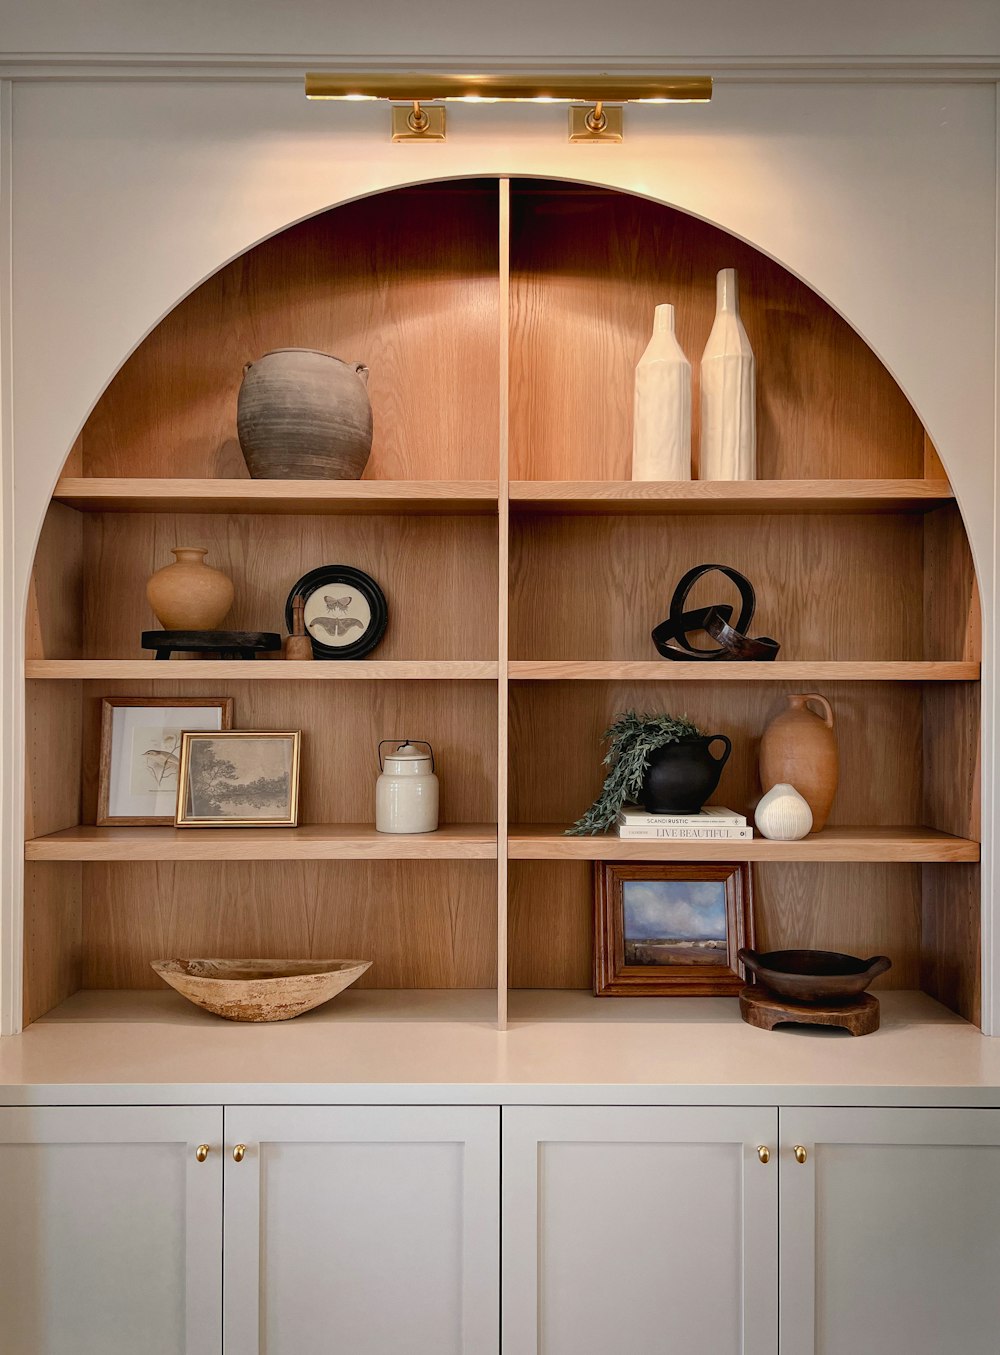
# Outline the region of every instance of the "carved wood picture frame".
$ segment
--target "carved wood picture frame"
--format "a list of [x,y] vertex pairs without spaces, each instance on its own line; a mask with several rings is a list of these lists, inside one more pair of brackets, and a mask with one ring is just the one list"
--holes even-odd
[[[594,990],[595,996],[737,996],[746,983],[737,955],[741,946],[753,946],[754,930],[751,869],[748,863],[626,863],[598,862],[595,867],[595,923]],[[656,935],[657,917],[662,912],[664,935]]]

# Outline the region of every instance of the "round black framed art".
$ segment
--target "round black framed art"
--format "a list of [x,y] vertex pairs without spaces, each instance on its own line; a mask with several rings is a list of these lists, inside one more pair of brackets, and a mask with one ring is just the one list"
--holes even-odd
[[383,638],[388,624],[388,607],[385,595],[376,581],[364,572],[346,565],[323,565],[311,571],[298,580],[289,593],[285,608],[286,627],[291,634],[293,623],[293,604],[296,597],[303,597],[305,626],[316,659],[343,660],[360,659],[372,652]]

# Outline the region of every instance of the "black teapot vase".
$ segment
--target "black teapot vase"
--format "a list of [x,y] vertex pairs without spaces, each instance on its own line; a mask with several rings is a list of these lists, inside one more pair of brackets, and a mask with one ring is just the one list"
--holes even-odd
[[[732,751],[731,740],[724,733],[708,736],[687,738],[661,746],[650,754],[639,797],[641,803],[649,814],[696,814],[716,789],[723,769]],[[725,747],[721,756],[717,757],[710,751],[711,744],[721,741]]]

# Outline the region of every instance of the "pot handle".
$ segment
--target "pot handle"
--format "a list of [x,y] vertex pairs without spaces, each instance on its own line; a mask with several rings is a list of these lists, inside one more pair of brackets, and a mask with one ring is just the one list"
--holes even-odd
[[816,703],[823,709],[823,719],[826,726],[832,730],[834,727],[834,718],[831,706],[829,702],[824,696],[815,693],[806,695],[804,698],[805,705],[808,707],[810,703]]
[[369,369],[367,365],[363,363],[356,363],[355,368],[356,373],[362,380],[367,387],[369,375]]
[[886,956],[880,955],[869,958],[866,962],[868,982],[872,982],[875,978],[889,970],[892,966],[892,961]]
[[708,737],[706,747],[709,748],[712,743],[720,740],[724,742],[725,746],[725,751],[722,756],[714,759],[721,768],[725,765],[732,751],[732,746],[730,738],[723,734],[716,734]]

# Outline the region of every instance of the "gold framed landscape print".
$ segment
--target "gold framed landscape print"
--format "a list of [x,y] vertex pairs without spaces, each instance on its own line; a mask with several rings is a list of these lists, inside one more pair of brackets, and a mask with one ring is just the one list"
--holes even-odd
[[293,827],[297,825],[301,731],[241,731],[183,733],[181,745],[179,782],[175,822],[177,827]]

